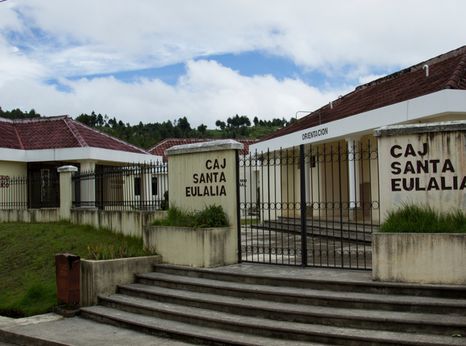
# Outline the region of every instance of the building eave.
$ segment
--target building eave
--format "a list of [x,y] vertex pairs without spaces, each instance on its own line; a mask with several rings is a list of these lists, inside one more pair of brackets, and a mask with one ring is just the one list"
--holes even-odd
[[70,161],[79,161],[86,160],[103,161],[119,163],[130,163],[162,161],[162,157],[155,155],[135,153],[115,150],[91,147],[79,147],[75,148],[62,148],[50,149],[28,150],[18,149],[0,148],[0,161],[29,162]]
[[466,115],[466,90],[458,90],[446,89],[440,91],[358,114],[331,122],[301,130],[288,134],[253,144],[250,147],[250,152],[261,152],[269,150],[272,151],[297,146],[303,144],[319,143],[346,138],[356,137],[366,133],[371,133],[377,128],[388,125],[404,123],[417,120],[422,120],[446,114],[454,114],[462,113]]

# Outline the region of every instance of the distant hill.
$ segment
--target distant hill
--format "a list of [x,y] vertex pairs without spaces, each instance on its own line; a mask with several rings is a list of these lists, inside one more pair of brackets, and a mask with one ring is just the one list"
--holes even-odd
[[[248,116],[241,116],[237,115],[227,118],[226,122],[219,120],[216,121],[216,129],[208,129],[206,125],[202,124],[193,129],[186,117],[181,117],[173,121],[168,120],[160,123],[150,123],[144,124],[140,122],[136,125],[129,124],[108,116],[91,112],[91,114],[82,114],[75,118],[82,123],[142,148],[150,148],[164,139],[169,138],[242,138],[258,139],[273,132],[280,128],[285,126],[294,119],[288,121],[284,119],[261,120],[256,117],[251,121]],[[12,119],[17,119],[36,118],[42,116],[33,109],[28,112],[24,112],[19,109],[14,109],[10,111],[5,111],[0,108],[0,117]]]

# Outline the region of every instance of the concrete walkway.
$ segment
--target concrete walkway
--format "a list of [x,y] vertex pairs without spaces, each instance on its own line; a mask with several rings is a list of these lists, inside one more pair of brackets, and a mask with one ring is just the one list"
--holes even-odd
[[27,318],[15,319],[0,317],[0,346],[21,345],[36,345],[59,346],[67,345],[86,346],[90,345],[97,346],[105,346],[109,345],[114,346],[140,345],[161,346],[185,346],[193,344],[164,338],[153,336],[84,319],[78,317],[68,318],[64,318],[59,315],[52,313],[40,315]]

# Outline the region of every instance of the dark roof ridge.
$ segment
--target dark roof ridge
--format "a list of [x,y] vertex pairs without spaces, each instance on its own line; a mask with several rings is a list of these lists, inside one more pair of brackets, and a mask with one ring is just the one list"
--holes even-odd
[[63,119],[64,122],[70,131],[78,142],[81,147],[87,147],[89,146],[85,140],[80,134],[71,118],[67,117]]
[[88,126],[75,120],[71,118],[70,121],[74,123],[72,124],[75,125],[82,126],[94,132],[123,144],[129,146],[138,151],[142,154],[151,154],[145,150],[134,145],[117,138]]
[[67,115],[61,115],[57,116],[50,116],[33,118],[17,119],[12,119],[12,122],[15,123],[33,123],[38,122],[55,121],[62,120],[67,118],[71,118]]
[[169,137],[171,138],[166,138],[162,140],[148,149],[146,150],[149,152],[153,150],[157,147],[169,141],[182,139],[184,138]]
[[[415,71],[421,69],[426,65],[430,66],[431,65],[441,62],[445,60],[459,55],[466,54],[466,45],[463,46],[448,52],[441,54],[437,56],[416,64],[393,73],[386,76],[381,77],[377,79],[361,85],[357,86],[354,91],[357,91],[366,88],[370,86],[377,85],[379,84],[397,77],[403,74]],[[344,96],[351,94],[351,92]]]

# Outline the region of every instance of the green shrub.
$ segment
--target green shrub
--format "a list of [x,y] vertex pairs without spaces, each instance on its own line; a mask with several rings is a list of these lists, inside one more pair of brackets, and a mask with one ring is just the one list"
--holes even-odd
[[385,222],[381,225],[380,230],[384,232],[411,233],[466,233],[466,215],[460,210],[447,213],[440,213],[428,206],[406,205],[398,209],[389,213]]
[[181,210],[175,207],[168,208],[167,218],[155,221],[154,225],[170,226],[199,228],[220,227],[225,227],[229,225],[227,217],[222,207],[220,206],[212,205],[204,208],[203,210],[195,212],[189,212]]
[[94,260],[104,260],[120,258],[135,257],[148,255],[152,255],[153,253],[140,248],[131,247],[127,242],[123,242],[119,244],[98,244],[88,245],[87,249],[88,251],[87,259]]
[[224,212],[222,207],[213,205],[205,208],[199,212],[195,213],[195,218],[197,227],[205,228],[212,227],[224,227],[229,225],[226,214]]

